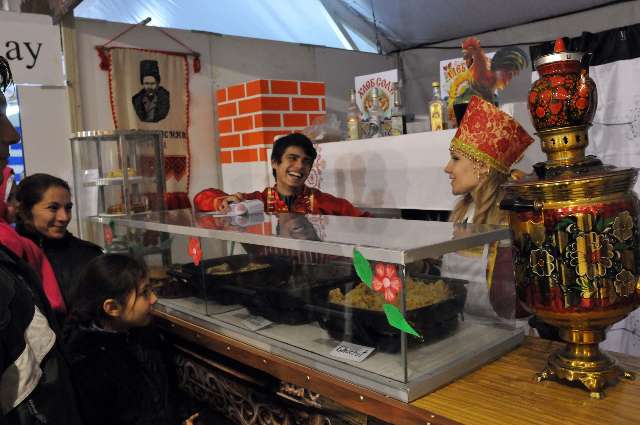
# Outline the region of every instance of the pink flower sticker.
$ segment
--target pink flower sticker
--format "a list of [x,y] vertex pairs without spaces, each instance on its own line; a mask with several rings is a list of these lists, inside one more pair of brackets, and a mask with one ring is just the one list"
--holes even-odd
[[191,237],[189,240],[188,249],[188,254],[193,260],[195,265],[198,266],[200,263],[202,256],[202,251],[200,246],[199,239],[195,237]]
[[372,283],[372,289],[378,292],[384,293],[385,300],[389,303],[392,303],[402,288],[402,283],[397,274],[396,268],[393,264],[377,263],[376,262],[374,270],[375,271]]

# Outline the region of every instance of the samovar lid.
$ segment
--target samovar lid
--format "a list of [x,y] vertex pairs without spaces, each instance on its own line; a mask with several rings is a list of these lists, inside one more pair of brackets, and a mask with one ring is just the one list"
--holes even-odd
[[535,60],[534,65],[536,69],[543,65],[550,64],[548,63],[565,62],[574,61],[580,63],[585,53],[579,52],[567,52],[565,47],[564,42],[560,37],[555,41],[554,48],[554,52],[549,54],[545,55],[539,57]]

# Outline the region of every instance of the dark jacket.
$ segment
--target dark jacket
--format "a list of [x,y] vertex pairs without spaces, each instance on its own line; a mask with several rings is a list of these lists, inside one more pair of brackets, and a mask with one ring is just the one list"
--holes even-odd
[[19,234],[30,239],[42,249],[53,268],[67,308],[70,310],[73,296],[77,288],[79,278],[88,262],[103,253],[102,249],[98,246],[90,242],[78,238],[74,236],[69,232],[61,239],[56,239],[46,238],[36,232],[31,231],[19,222],[15,227]]
[[[36,272],[2,245],[0,245],[0,399],[5,407],[0,415],[4,415],[0,423],[12,425],[77,425],[81,423],[77,408],[75,395],[70,379],[68,366],[59,345],[60,337],[54,316],[44,294]],[[16,376],[33,377],[35,386],[17,386]],[[38,354],[32,357],[28,353],[40,353],[42,361],[24,361],[29,358],[39,358]],[[12,407],[8,407],[7,400],[14,400]]]
[[180,423],[173,407],[176,398],[173,391],[176,387],[174,376],[170,374],[168,351],[159,335],[150,327],[134,329],[128,332],[113,332],[101,330],[94,325],[80,325],[70,317],[65,326],[65,346],[70,359],[72,379],[78,392],[80,408],[86,423],[94,425],[174,425]]
[[160,86],[156,89],[155,98],[156,106],[148,112],[145,109],[144,101],[146,94],[145,89],[142,89],[132,97],[132,103],[135,111],[139,119],[144,122],[152,122],[156,123],[166,118],[170,110],[170,93],[164,87]]

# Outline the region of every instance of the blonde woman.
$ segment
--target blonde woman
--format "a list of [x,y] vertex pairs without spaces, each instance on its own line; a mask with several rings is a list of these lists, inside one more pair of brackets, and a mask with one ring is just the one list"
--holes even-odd
[[[491,224],[508,225],[507,215],[498,208],[502,196],[501,185],[518,173],[511,171],[512,165],[518,161],[527,147],[533,142],[532,137],[511,117],[480,97],[472,97],[458,130],[450,145],[451,158],[444,170],[449,176],[453,194],[461,196],[450,216],[450,221],[457,223]],[[516,305],[510,247],[491,244],[475,249],[449,254],[443,258],[443,274],[453,277],[459,277],[469,281],[466,311],[483,316],[499,316],[505,318],[514,318]]]

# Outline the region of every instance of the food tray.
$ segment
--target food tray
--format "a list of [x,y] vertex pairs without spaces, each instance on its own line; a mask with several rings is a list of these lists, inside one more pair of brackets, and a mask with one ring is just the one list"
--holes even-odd
[[[367,346],[376,348],[381,351],[393,353],[400,351],[400,331],[390,326],[383,311],[368,310],[341,305],[328,302],[328,295],[330,290],[339,287],[345,293],[361,283],[357,280],[330,287],[323,287],[317,288],[313,291],[311,301],[307,307],[322,328],[326,329],[331,337],[339,341],[348,341]],[[453,293],[452,297],[441,302],[416,309],[407,312],[405,318],[423,337],[425,342],[431,342],[442,338],[455,331],[458,325],[458,317],[463,310],[466,299],[467,291],[465,287],[467,281],[428,275],[412,275],[413,278],[428,281],[435,281],[441,279],[448,284]],[[415,337],[408,341],[418,341]]]
[[308,323],[315,319],[306,306],[311,300],[313,291],[323,288],[333,289],[338,285],[351,281],[356,277],[350,264],[331,264],[298,264],[294,265],[292,272],[288,279],[266,287],[252,288],[256,291],[252,294],[251,302],[246,305],[251,314],[264,317],[273,322],[292,325]]
[[[255,288],[265,287],[287,279],[291,272],[291,263],[286,258],[275,256],[261,256],[235,255],[213,259],[203,260],[198,267],[191,263],[182,266],[182,271],[190,275],[195,296],[212,300],[224,305],[235,304],[248,305],[255,294]],[[225,263],[231,266],[232,272],[228,274],[211,275],[206,273],[207,268]],[[246,271],[235,271],[249,264],[250,262],[261,263],[268,263],[270,267],[262,269]]]

